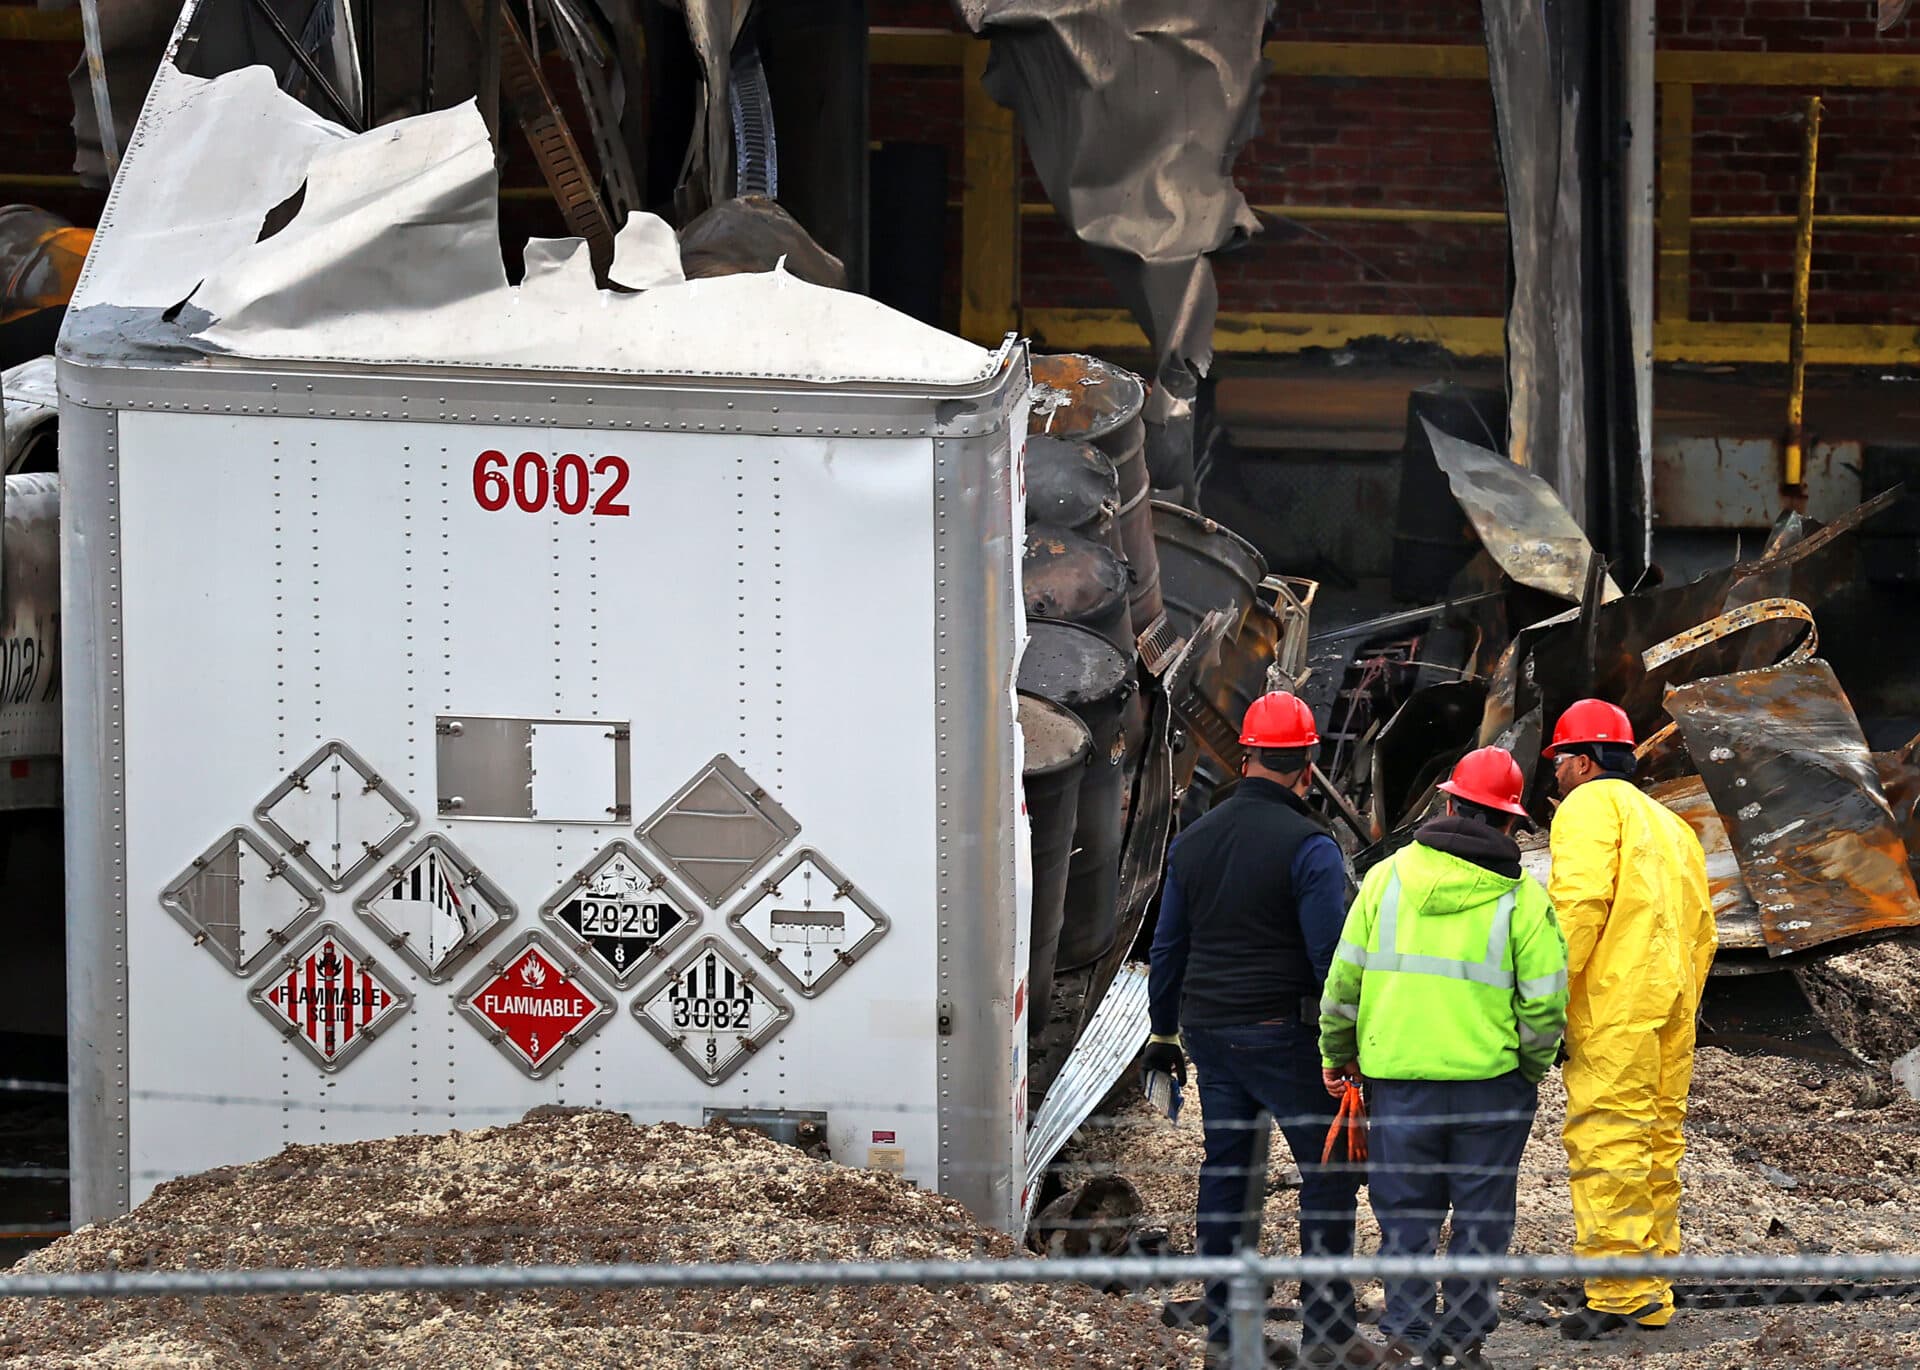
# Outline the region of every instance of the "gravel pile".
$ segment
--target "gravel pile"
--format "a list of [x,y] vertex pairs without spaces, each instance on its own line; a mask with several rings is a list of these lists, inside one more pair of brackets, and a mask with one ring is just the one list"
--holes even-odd
[[[170,1181],[123,1220],[85,1228],[19,1262],[16,1271],[449,1263],[1007,1258],[1020,1254],[1011,1238],[977,1225],[957,1204],[882,1174],[819,1162],[755,1134],[724,1127],[636,1126],[623,1115],[586,1111],[532,1116],[509,1127],[324,1146],[291,1146],[272,1159]],[[506,1297],[382,1295],[0,1305],[0,1359],[25,1366],[260,1366],[621,1365],[726,1367],[929,1366],[1168,1366],[1192,1358],[1193,1336],[1161,1327],[1156,1303],[1072,1287],[999,1286],[982,1288],[744,1289],[735,1292],[582,1294],[559,1289]]]

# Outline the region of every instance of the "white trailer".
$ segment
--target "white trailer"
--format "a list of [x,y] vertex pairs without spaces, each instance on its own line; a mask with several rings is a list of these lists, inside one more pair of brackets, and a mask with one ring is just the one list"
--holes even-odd
[[[614,276],[640,293],[598,292],[569,244],[534,244],[523,284],[507,285],[494,240],[491,147],[471,105],[348,137],[282,94],[262,68],[202,80],[163,64],[109,203],[60,346],[74,1221],[111,1218],[170,1176],[310,1142],[501,1123],[540,1103],[604,1106],[692,1124],[726,1113],[825,1140],[835,1160],[892,1169],[1016,1230],[1023,1217],[1025,926],[1014,673],[1021,640],[1019,465],[1028,383],[1022,348],[978,349],[857,297],[770,274],[685,283],[659,221],[630,224]],[[305,202],[277,233],[261,225],[298,190]]]

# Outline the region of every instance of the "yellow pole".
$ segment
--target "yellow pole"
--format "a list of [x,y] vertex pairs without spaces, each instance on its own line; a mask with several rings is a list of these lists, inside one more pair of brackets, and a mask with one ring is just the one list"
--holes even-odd
[[1660,88],[1661,110],[1660,120],[1657,294],[1659,317],[1663,322],[1685,321],[1689,317],[1691,273],[1690,264],[1692,221],[1692,153],[1694,110],[1693,87],[1669,82]]
[[1806,499],[1804,409],[1806,339],[1819,135],[1822,110],[1822,99],[1816,94],[1807,98],[1802,172],[1800,183],[1789,328],[1789,359],[1790,375],[1787,423],[1782,470],[1782,492],[1795,507],[1802,507]]
[[1014,114],[995,103],[982,86],[990,44],[976,39],[963,50],[964,118],[960,335],[987,346],[997,345],[1007,332],[1018,328],[1020,189],[1017,127]]

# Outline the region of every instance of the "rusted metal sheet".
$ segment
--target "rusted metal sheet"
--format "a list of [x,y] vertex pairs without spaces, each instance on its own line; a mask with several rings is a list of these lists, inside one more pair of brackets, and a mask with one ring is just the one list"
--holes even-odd
[[1484,715],[1487,693],[1484,681],[1464,680],[1438,683],[1416,690],[1385,723],[1371,745],[1369,807],[1374,839],[1407,822],[1427,802],[1436,784],[1445,779],[1454,762],[1474,745],[1478,723]]
[[1875,753],[1873,759],[1895,823],[1907,847],[1909,868],[1920,883],[1920,736],[1895,752]]
[[1156,488],[1182,491],[1182,503],[1194,503],[1193,403],[1210,365],[1218,294],[1208,254],[1247,239],[1260,224],[1230,175],[1235,157],[1254,129],[1266,67],[1260,45],[1270,6],[1262,0],[959,0],[957,8],[969,28],[993,39],[983,87],[998,103],[1017,111],[1030,160],[1056,211],[1106,272],[1149,339],[1155,363],[1147,403],[1147,458]]
[[1806,624],[1806,634],[1786,658],[1776,664],[1788,664],[1811,658],[1818,645],[1817,627],[1810,609],[1798,601],[1785,598],[1770,598],[1746,604],[1652,646],[1642,653],[1642,664],[1650,672],[1685,654],[1760,623],[1791,619]]
[[[1780,508],[1780,446],[1777,436],[1729,437],[1717,434],[1662,434],[1653,447],[1654,508],[1657,526],[1662,530],[1691,529],[1751,530],[1771,526]],[[1856,440],[1811,442],[1805,449],[1805,466],[1809,496],[1808,515],[1823,521],[1844,515],[1861,497],[1861,444]],[[1755,416],[1756,426],[1770,427],[1778,420],[1775,412]]]
[[1707,622],[1726,610],[1757,577],[1772,597],[1785,597],[1816,607],[1829,593],[1855,579],[1853,532],[1899,499],[1903,487],[1883,493],[1808,536],[1779,547],[1759,559],[1726,567],[1681,585],[1625,596],[1602,605],[1597,612],[1597,657],[1592,675],[1587,671],[1583,628],[1572,611],[1522,629],[1490,680],[1491,707],[1482,738],[1538,704],[1550,721],[1575,699],[1594,694],[1616,701],[1628,714],[1639,736],[1651,735],[1664,724],[1663,697],[1670,686],[1779,660],[1806,634],[1806,624],[1793,618],[1756,624],[1748,631],[1718,638],[1649,670],[1642,653],[1682,631]]
[[1693,775],[1652,786],[1648,793],[1688,823],[1700,841],[1706,856],[1709,887],[1718,930],[1718,946],[1723,951],[1762,950],[1766,945],[1757,908],[1742,875],[1729,835],[1701,776]]
[[1768,953],[1777,956],[1848,937],[1920,924],[1920,902],[1904,842],[1853,710],[1827,662],[1814,660],[1692,681],[1668,691],[1667,704],[1731,837],[1737,861],[1755,900]]

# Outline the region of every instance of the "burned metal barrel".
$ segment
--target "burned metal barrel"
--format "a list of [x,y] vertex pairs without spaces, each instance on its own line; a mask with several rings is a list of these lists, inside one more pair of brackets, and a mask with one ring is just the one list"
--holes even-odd
[[1021,660],[1017,687],[1073,711],[1091,734],[1092,757],[1080,787],[1056,969],[1070,971],[1098,959],[1112,944],[1117,928],[1119,863],[1123,834],[1123,800],[1129,771],[1122,722],[1128,700],[1134,694],[1134,659],[1095,631],[1077,624],[1041,620],[1030,623],[1030,640]]
[[1029,433],[1079,439],[1093,444],[1112,460],[1117,475],[1119,505],[1115,516],[1122,550],[1132,572],[1131,615],[1137,631],[1145,631],[1162,612],[1159,563],[1154,543],[1142,413],[1146,388],[1138,376],[1093,357],[1077,354],[1060,354],[1032,358],[1035,397],[1029,420]]
[[1285,627],[1279,616],[1262,601],[1257,600],[1249,609],[1238,634],[1223,652],[1220,666],[1206,683],[1213,705],[1237,728],[1252,702],[1267,692],[1268,670],[1279,654]]
[[1048,1021],[1065,908],[1065,900],[1079,795],[1092,749],[1091,733],[1074,713],[1041,697],[1023,692],[1018,697],[1018,720],[1024,742],[1023,787],[1030,822],[1032,863],[1032,907],[1028,967],[1030,1003],[1029,1032],[1038,1032]]
[[1025,459],[1026,521],[1067,528],[1124,555],[1115,521],[1119,502],[1119,481],[1111,459],[1090,443],[1035,434],[1028,437]]
[[1162,590],[1169,621],[1184,635],[1190,634],[1210,610],[1227,612],[1233,621],[1229,636],[1238,636],[1250,608],[1258,602],[1258,590],[1268,571],[1262,556],[1251,544],[1221,524],[1177,505],[1156,501],[1151,504],[1154,534],[1161,566]]
[[1135,650],[1129,615],[1127,565],[1102,544],[1065,529],[1042,524],[1028,526],[1021,574],[1028,618],[1072,622],[1094,629],[1130,658]]

